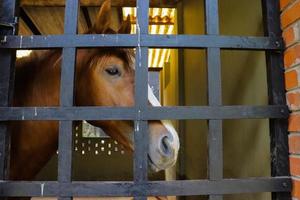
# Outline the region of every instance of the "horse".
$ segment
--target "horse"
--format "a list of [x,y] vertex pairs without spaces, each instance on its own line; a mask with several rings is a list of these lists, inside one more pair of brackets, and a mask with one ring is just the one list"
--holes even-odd
[[[135,65],[133,49],[119,48],[94,48],[82,49],[78,48],[76,53],[74,100],[74,106],[124,106],[129,107],[134,106],[134,87],[135,83],[134,74],[134,67]],[[62,54],[61,50],[41,50],[32,53],[30,56],[16,60],[15,86],[14,91],[13,106],[59,106],[60,82],[60,78],[62,58]],[[14,121],[10,123],[11,137],[10,180],[32,180],[41,169],[56,152],[58,144],[58,121]],[[148,159],[149,168],[153,171],[164,170],[174,165],[177,158],[179,146],[179,141],[177,133],[173,126],[165,120],[157,121],[149,121],[149,136]],[[117,121],[115,120],[99,121],[88,121],[93,125],[101,128],[110,136],[130,151],[134,150],[132,138],[134,130],[132,121],[121,120]],[[131,25],[129,17],[122,23],[118,30],[114,30],[111,28],[111,4],[110,0],[106,0],[102,5],[98,13],[94,25],[85,33],[92,34],[129,34],[131,29]],[[156,106],[160,105],[149,87],[149,104]]]

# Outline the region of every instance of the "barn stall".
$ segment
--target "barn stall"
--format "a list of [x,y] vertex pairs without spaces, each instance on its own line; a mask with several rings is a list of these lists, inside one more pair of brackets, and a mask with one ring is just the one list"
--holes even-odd
[[[165,172],[149,175],[149,180],[200,180],[199,188],[208,179],[221,182],[228,179],[242,179],[251,180],[256,177],[255,181],[270,181],[266,188],[271,187],[273,179],[268,179],[264,177],[288,175],[286,163],[288,159],[284,150],[277,152],[282,159],[282,169],[277,173],[274,167],[273,156],[279,156],[272,154],[277,143],[286,144],[286,139],[278,141],[274,136],[274,118],[286,118],[286,106],[278,107],[277,112],[270,112],[273,102],[270,92],[274,90],[271,83],[273,77],[268,71],[271,64],[280,66],[280,63],[270,63],[271,56],[266,54],[266,50],[277,50],[282,48],[275,38],[264,37],[266,26],[278,27],[278,22],[271,24],[268,20],[268,9],[275,9],[275,4],[263,1],[239,1],[235,0],[206,2],[193,0],[187,1],[151,1],[149,13],[149,34],[158,35],[173,34],[185,34],[187,40],[177,37],[157,38],[157,42],[172,40],[181,42],[168,43],[161,45],[149,42],[148,60],[149,74],[148,79],[154,89],[163,106],[194,106],[184,111],[191,114],[193,108],[199,115],[184,117],[166,117],[172,119],[179,132],[181,145],[180,155],[176,167]],[[117,142],[109,138],[101,131],[83,122],[80,126],[74,128],[73,147],[73,163],[72,180],[77,181],[128,181],[133,180],[134,174],[132,169],[135,161],[131,155],[124,151]],[[64,30],[65,3],[61,1],[38,1],[22,0],[20,6],[19,35],[27,36],[36,35],[63,34]],[[134,1],[113,1],[113,20],[116,28],[129,14],[132,25],[132,34],[136,34],[137,13]],[[95,16],[102,2],[81,1],[81,6],[78,12],[78,33],[82,35],[94,22]],[[271,193],[276,189],[254,189],[248,194],[232,194],[245,192],[236,185],[236,192],[221,192],[225,199],[271,199]],[[56,154],[36,177],[37,181],[57,180],[57,158]],[[193,199],[207,199],[207,194],[212,198],[221,198],[217,190],[221,190],[227,184],[223,183],[220,187],[212,186],[212,192],[204,192],[210,189],[205,187],[203,192],[183,192],[180,198]],[[208,109],[215,106],[220,107],[223,115]],[[276,178],[288,186],[284,189],[277,189],[288,191],[289,180]],[[218,36],[215,38],[200,38],[205,34]],[[288,195],[288,193],[281,193],[280,195]],[[193,38],[193,34],[200,37]],[[219,29],[214,27],[219,24]]]

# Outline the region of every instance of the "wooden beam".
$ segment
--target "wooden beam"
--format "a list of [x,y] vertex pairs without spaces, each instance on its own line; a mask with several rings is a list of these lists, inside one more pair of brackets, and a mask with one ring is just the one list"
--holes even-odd
[[36,27],[31,18],[27,15],[26,11],[22,8],[20,8],[19,13],[20,11],[20,16],[26,25],[31,31],[34,35],[41,35],[41,34],[40,30]]
[[[65,6],[65,0],[20,0],[20,5],[23,6],[49,6],[58,7]],[[150,0],[150,7],[161,7],[172,8],[176,7],[176,4],[181,0]],[[112,0],[112,6],[117,7],[135,7],[136,5],[136,0]],[[92,6],[90,7],[96,6],[100,6],[103,2],[105,0],[96,0],[98,1],[92,0],[80,0],[81,7],[82,6]]]
[[89,15],[88,8],[86,7],[82,7],[80,8],[83,15],[88,28],[89,30],[92,26],[92,23]]

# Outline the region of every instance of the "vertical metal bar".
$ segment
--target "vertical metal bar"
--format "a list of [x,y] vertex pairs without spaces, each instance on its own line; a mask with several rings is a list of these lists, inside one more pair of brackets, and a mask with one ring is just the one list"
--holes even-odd
[[[72,137],[73,125],[72,121],[60,121],[59,126],[59,144],[58,148],[59,153],[58,158],[58,181],[61,183],[66,183],[71,182],[72,166]],[[65,107],[69,107],[73,106],[74,92],[74,82],[76,59],[76,48],[70,48],[64,47],[62,53],[61,79],[60,94],[60,105]],[[77,33],[78,12],[79,8],[79,0],[67,0],[66,3],[65,14],[65,18],[64,33],[68,35],[73,35]],[[72,197],[59,197],[60,200],[67,200],[72,199]],[[62,191],[64,188],[61,188]]]
[[[8,49],[4,49],[0,50],[0,61],[1,65],[0,70],[0,106],[3,107],[7,107],[11,105],[12,103],[12,95],[14,78],[14,74],[15,68],[14,70],[15,51],[12,51]],[[9,172],[9,158],[10,136],[8,128],[8,126],[5,122],[1,122],[0,125],[0,179],[3,180],[8,178]]]
[[[138,182],[142,182],[147,180],[147,168],[148,136],[148,121],[136,120],[135,123],[135,133],[134,140],[135,144],[134,159],[134,181]],[[147,63],[148,57],[148,49],[144,47],[140,49],[140,53],[137,52],[136,59],[136,65],[135,78],[136,83],[135,94],[135,104],[137,111],[138,115],[142,113],[148,105],[148,96],[147,92],[148,92],[147,82],[148,62]]]
[[[209,180],[219,180],[223,178],[223,152],[222,129],[222,120],[209,120],[208,148],[209,153],[208,164]],[[218,106],[222,105],[221,77],[221,65],[220,48],[208,48],[207,51],[208,82],[208,98],[209,106]],[[205,0],[206,24],[206,33],[209,35],[219,35],[219,23],[218,4],[218,0]],[[223,199],[223,195],[210,195],[209,200],[219,200]]]
[[[135,82],[135,106],[137,110],[138,115],[145,110],[148,105],[148,47],[141,47],[141,35],[148,34],[148,20],[149,0],[137,0],[137,25],[138,45],[136,48],[136,59]],[[147,182],[148,176],[147,178],[148,169],[148,164],[147,162],[148,158],[147,154],[148,150],[148,121],[143,121],[138,119],[135,123],[135,131],[134,142],[135,146],[134,157],[134,179],[135,183]],[[143,196],[135,196],[134,199],[142,200],[146,200],[148,197],[141,195]],[[144,191],[140,191],[141,193]]]
[[[288,140],[287,133],[288,135],[287,120],[285,119],[270,119],[269,122],[270,129],[271,149],[271,176],[289,176],[289,165]],[[281,51],[266,51],[267,71],[268,89],[269,105],[286,105],[285,94],[284,76],[283,55]],[[271,1],[267,0],[262,0],[264,23],[265,35],[271,37],[282,37],[282,34],[280,26],[280,15],[279,0],[275,0]],[[272,193],[272,199],[277,200],[284,200],[291,199],[290,193]],[[277,42],[280,44],[281,40]]]
[[78,0],[66,0],[65,14],[64,23],[64,34],[70,34],[72,35],[77,33],[78,18],[79,2]]
[[[15,69],[14,64],[16,52],[15,50],[5,49],[0,49],[0,64],[1,62],[0,69],[0,107],[9,107],[12,103],[13,90],[14,78]],[[11,24],[11,27],[0,27],[0,44],[6,42],[5,35],[14,35],[16,32],[16,27],[15,25],[16,21],[15,17],[17,13],[17,2],[14,0],[3,0],[0,5],[0,22],[3,23]],[[0,125],[0,180],[8,179],[9,173],[9,156],[10,136],[7,124],[5,122],[1,122]]]

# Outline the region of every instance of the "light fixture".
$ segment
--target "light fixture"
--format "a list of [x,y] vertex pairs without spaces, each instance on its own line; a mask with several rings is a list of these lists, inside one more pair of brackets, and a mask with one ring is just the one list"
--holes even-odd
[[[174,24],[175,12],[175,8],[150,8],[149,11],[149,33],[152,34],[174,34]],[[148,66],[153,68],[154,67],[159,67],[159,68],[163,67],[165,62],[169,62],[170,54],[170,49],[149,49],[148,56]],[[123,20],[126,20],[127,16],[130,15],[130,19],[132,24],[132,28],[131,33],[134,34],[136,33],[136,8],[130,7],[123,7],[122,10],[123,16]]]

